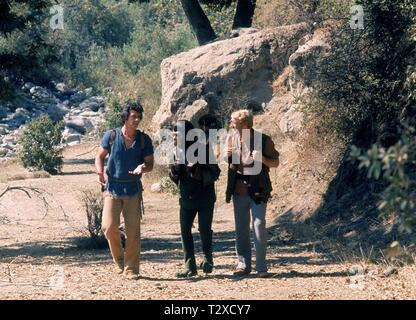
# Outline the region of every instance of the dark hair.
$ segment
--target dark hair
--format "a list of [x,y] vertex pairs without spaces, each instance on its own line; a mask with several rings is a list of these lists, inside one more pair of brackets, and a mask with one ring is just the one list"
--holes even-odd
[[181,137],[181,139],[185,139],[185,149],[186,151],[189,147],[191,145],[196,141],[196,137],[194,140],[195,141],[186,141],[186,137],[189,131],[190,131],[195,128],[194,127],[192,123],[190,121],[186,120],[179,120],[174,124],[173,131],[177,133],[179,128],[184,128],[184,137]]
[[144,110],[140,103],[137,101],[127,101],[125,105],[121,114],[120,113],[122,123],[124,124],[127,120],[131,110],[133,110],[139,113],[140,115],[140,119],[142,119]]
[[211,114],[206,114],[199,119],[198,122],[199,127],[205,131],[207,131],[210,129],[219,129],[221,128],[221,124],[217,117]]

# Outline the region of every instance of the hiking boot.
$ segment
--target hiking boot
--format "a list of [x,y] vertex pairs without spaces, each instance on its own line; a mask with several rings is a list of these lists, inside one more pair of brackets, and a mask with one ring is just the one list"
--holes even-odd
[[128,271],[129,272],[124,272],[124,277],[129,280],[138,280],[140,278],[139,274],[137,274],[131,271],[130,272]]
[[204,273],[209,274],[207,273],[212,273],[213,269],[213,263],[205,260],[201,262],[200,267],[203,271]]
[[256,273],[256,277],[261,278],[268,278],[272,276],[273,275],[266,271],[257,271]]
[[245,269],[236,269],[236,271],[232,274],[235,276],[242,276],[247,275],[251,273],[251,270]]
[[122,262],[115,262],[115,270],[118,274],[122,274],[124,271],[124,263]]
[[195,270],[194,270],[184,269],[186,270],[176,273],[176,277],[179,278],[187,278],[192,277],[197,275],[197,271]]

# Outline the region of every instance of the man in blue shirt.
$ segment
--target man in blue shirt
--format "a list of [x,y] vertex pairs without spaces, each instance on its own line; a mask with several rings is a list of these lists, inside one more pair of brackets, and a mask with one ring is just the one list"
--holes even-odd
[[[127,102],[121,114],[123,126],[114,130],[108,130],[102,138],[100,148],[95,159],[95,165],[99,183],[105,187],[104,198],[104,206],[102,220],[102,230],[108,241],[112,256],[120,273],[124,274],[128,279],[139,279],[140,237],[141,204],[143,187],[140,179],[143,173],[150,172],[153,168],[153,147],[150,137],[137,129],[143,115],[143,107],[137,102]],[[126,233],[125,251],[123,250],[119,230],[121,211],[124,218]],[[109,156],[106,170],[104,174],[104,159]]]

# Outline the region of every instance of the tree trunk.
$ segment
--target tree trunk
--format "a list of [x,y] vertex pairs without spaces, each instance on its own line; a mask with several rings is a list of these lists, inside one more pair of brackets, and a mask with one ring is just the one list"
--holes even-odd
[[238,0],[237,5],[236,12],[234,18],[232,29],[244,28],[251,27],[256,3],[256,0]]
[[216,39],[217,37],[211,25],[209,20],[202,9],[198,1],[199,0],[181,0],[181,3],[188,20],[192,28],[196,35],[199,45],[203,45],[207,43]]

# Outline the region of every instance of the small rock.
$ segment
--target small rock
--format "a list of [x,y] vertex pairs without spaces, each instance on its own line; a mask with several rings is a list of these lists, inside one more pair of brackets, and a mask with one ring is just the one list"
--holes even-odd
[[48,101],[55,97],[46,89],[42,87],[38,86],[35,86],[30,89],[30,94],[32,95],[32,99],[39,101]]
[[6,156],[9,150],[5,148],[1,147],[0,148],[0,157],[2,157]]
[[4,136],[3,139],[3,143],[8,144],[15,144],[16,142],[16,138],[15,136],[7,135],[8,136]]
[[28,82],[24,84],[22,88],[22,90],[28,90],[32,89],[35,85],[31,82]]
[[162,192],[161,191],[161,184],[158,182],[151,185],[151,192],[158,193]]
[[96,112],[92,111],[84,111],[80,113],[79,116],[86,117],[97,117],[100,115]]
[[75,134],[73,134],[67,135],[65,139],[63,139],[64,141],[65,142],[72,145],[71,143],[76,142],[77,142],[76,144],[80,143],[82,138],[82,135],[77,133]]
[[68,143],[68,146],[74,146],[80,144],[80,141],[75,141]]
[[365,269],[362,266],[356,265],[349,267],[348,273],[351,275],[358,275],[356,274],[363,275],[365,273]]
[[55,89],[62,93],[67,94],[71,92],[71,90],[67,87],[65,83],[58,83],[57,85],[56,83]]
[[388,277],[395,274],[398,274],[398,270],[394,267],[391,266],[389,267],[383,272],[383,276],[386,277]]
[[88,95],[88,97],[92,96],[93,90],[93,88],[86,88],[84,91],[87,97]]

